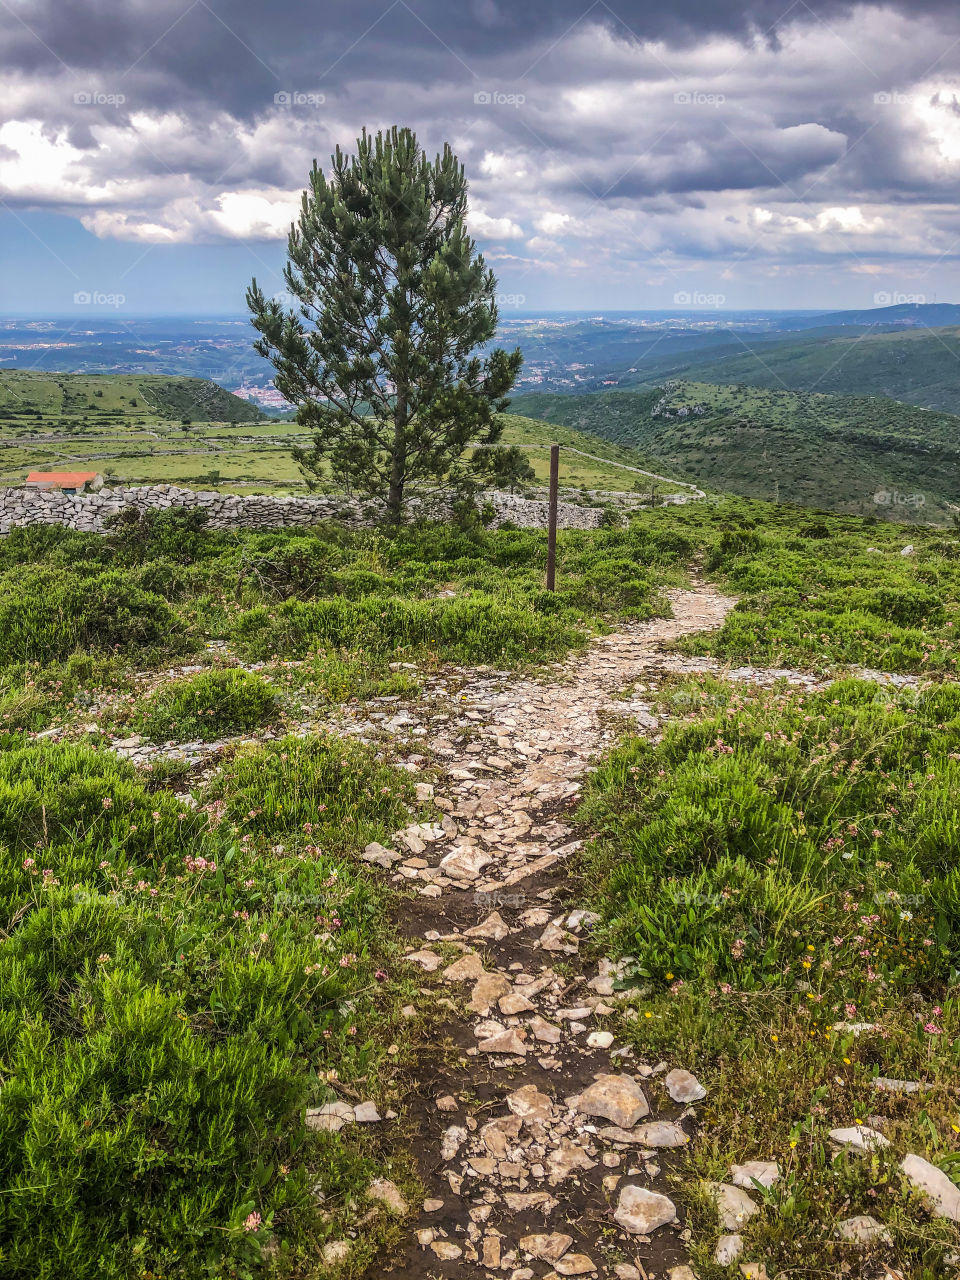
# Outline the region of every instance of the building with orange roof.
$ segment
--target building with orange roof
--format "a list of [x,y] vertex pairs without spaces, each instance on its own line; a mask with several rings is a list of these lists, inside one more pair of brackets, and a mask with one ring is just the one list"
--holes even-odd
[[97,490],[103,485],[103,478],[100,473],[88,471],[66,472],[54,471],[48,472],[34,471],[29,473],[26,482],[27,487],[48,490],[58,490],[64,493],[73,494]]

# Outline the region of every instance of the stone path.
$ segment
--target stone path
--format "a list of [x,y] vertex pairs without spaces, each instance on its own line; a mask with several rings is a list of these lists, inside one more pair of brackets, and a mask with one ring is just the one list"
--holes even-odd
[[591,761],[621,734],[626,720],[653,734],[659,726],[642,695],[666,666],[663,642],[719,625],[735,601],[703,588],[672,593],[674,618],[638,624],[595,642],[586,653],[556,667],[550,683],[476,671],[427,726],[407,709],[359,710],[357,722],[340,726],[367,738],[379,728],[413,747],[429,735],[431,753],[445,762],[441,784],[419,783],[420,799],[433,798],[443,823],[415,825],[396,835],[391,848],[371,844],[363,856],[418,891],[401,924],[411,939],[406,961],[422,970],[425,996],[442,1002],[449,1012],[442,1039],[407,1104],[419,1127],[417,1150],[427,1196],[399,1256],[378,1264],[371,1275],[548,1280],[569,1276],[611,1276],[626,1280],[688,1277],[682,1204],[670,1166],[673,1153],[695,1137],[697,1106],[705,1091],[680,1063],[643,1063],[606,1028],[616,1010],[618,969],[608,961],[587,966],[578,954],[593,917],[563,907],[566,861],[579,845],[567,817]]
[[[362,706],[358,718],[337,718],[334,724],[308,711],[290,717],[276,729],[226,737],[211,741],[151,742],[136,734],[115,738],[110,745],[119,755],[141,766],[158,756],[195,765],[217,756],[226,748],[255,744],[292,733],[304,735],[333,727],[366,738],[382,724],[402,735],[410,732],[415,723],[406,708],[393,718],[386,709],[400,698],[375,698]],[[657,678],[669,674],[685,676],[711,674],[729,681],[770,687],[781,682],[811,692],[826,689],[837,677],[822,677],[808,671],[747,665],[732,667],[729,663],[709,656],[687,656],[676,653],[657,653],[654,665]],[[647,637],[648,652],[638,656],[634,648],[640,641],[639,628],[606,638],[595,646],[609,645],[626,663],[615,666],[618,673],[623,669],[623,687],[634,680],[638,671],[649,671],[653,653],[649,648],[651,638]],[[924,685],[926,679],[916,675],[884,672],[852,665],[841,674],[866,680],[894,689],[917,689]],[[208,669],[205,665],[187,664],[157,672],[139,673],[134,679],[140,696],[164,681],[187,677]],[[451,691],[443,686],[446,678],[429,680],[427,692],[431,698],[446,696]],[[274,663],[261,662],[237,664],[241,669],[273,675]],[[61,738],[65,732],[59,727],[35,735],[39,738]],[[557,664],[558,673],[577,674],[577,665]],[[285,660],[277,664],[282,669],[302,666],[299,660]],[[684,630],[672,634],[660,633],[663,640],[689,633]],[[207,647],[227,653],[227,646],[221,642]],[[675,620],[660,620],[651,627],[665,627]],[[617,700],[615,709],[629,708],[631,704]],[[369,716],[371,707],[379,705],[384,709]],[[394,664],[415,670],[415,664]],[[735,601],[723,598],[730,608]],[[490,687],[499,687],[496,677]]]

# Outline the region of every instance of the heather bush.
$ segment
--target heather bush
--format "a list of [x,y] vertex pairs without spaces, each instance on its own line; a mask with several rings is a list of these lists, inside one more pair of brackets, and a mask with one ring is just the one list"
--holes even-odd
[[[940,1276],[956,1244],[955,1224],[928,1215],[897,1167],[905,1152],[920,1153],[956,1181],[960,1163],[955,1085],[960,1049],[960,1007],[955,994],[960,961],[960,687],[951,682],[911,691],[849,678],[815,693],[792,687],[766,688],[705,678],[663,686],[656,709],[666,729],[658,743],[630,736],[609,754],[591,778],[580,818],[597,832],[581,868],[603,922],[594,944],[601,954],[625,959],[621,986],[630,1011],[619,1028],[641,1060],[679,1064],[698,1075],[707,1096],[681,1166],[696,1274],[717,1280],[727,1273],[713,1258],[721,1226],[705,1182],[729,1177],[730,1164],[776,1160],[779,1177],[772,1190],[752,1194],[761,1211],[740,1226],[744,1257],[763,1257],[771,1274],[791,1273],[811,1258],[828,1274],[859,1273],[874,1256],[892,1260],[903,1275]],[[839,1151],[829,1131],[862,1124],[881,1131],[891,1145],[869,1155]],[[886,1234],[873,1248],[840,1240],[836,1223],[865,1213],[881,1223]],[[914,1094],[878,1090],[880,1077],[916,1082]]]
[[[673,721],[660,744],[630,738],[611,754],[591,782],[590,820],[600,824],[617,855],[607,883],[609,914],[624,948],[638,956],[643,976],[723,981],[745,989],[810,982],[826,999],[865,1002],[896,985],[925,985],[946,977],[960,952],[960,840],[960,700],[955,690],[903,695],[865,681],[843,681],[820,693],[742,689],[707,680],[672,691],[665,705],[685,718]],[[916,905],[902,920],[904,900]]]
[[463,598],[419,601],[390,596],[350,600],[340,597],[315,601],[287,601],[271,610],[262,605],[239,616],[232,633],[239,653],[253,661],[275,654],[299,657],[315,649],[367,650],[374,653],[428,651],[445,660],[518,664],[534,656],[545,658],[559,656],[580,639],[574,626],[562,619],[548,618],[521,602],[503,601],[477,594]]
[[239,670],[207,671],[162,685],[147,698],[135,716],[134,725],[143,734],[156,741],[174,740],[179,741],[192,740],[211,741],[217,738],[252,731],[280,715],[279,701],[271,685],[260,674]]
[[121,1280],[148,1274],[177,1278],[262,1274],[268,1268],[264,1249],[282,1223],[277,1261],[292,1270],[339,1226],[336,1213],[318,1217],[316,1196],[340,1205],[379,1170],[361,1151],[347,1158],[337,1136],[307,1133],[303,1108],[331,1097],[324,1077],[374,1082],[390,1035],[400,1035],[396,1001],[381,983],[387,938],[379,896],[353,859],[352,833],[387,839],[391,823],[402,820],[410,784],[357,745],[296,741],[305,769],[317,778],[310,834],[299,820],[285,824],[283,848],[245,817],[256,800],[256,777],[270,774],[261,761],[233,765],[250,793],[237,797],[229,773],[191,809],[163,790],[150,791],[133,767],[102,751],[44,744],[0,752],[0,913],[7,924],[0,941],[0,1186],[0,1276]]
[[11,570],[0,576],[0,664],[35,661],[45,663],[63,660],[77,649],[98,652],[120,649],[133,651],[174,644],[181,638],[182,627],[168,605],[159,597],[137,587],[124,573],[114,570],[84,576],[65,568],[38,567]]

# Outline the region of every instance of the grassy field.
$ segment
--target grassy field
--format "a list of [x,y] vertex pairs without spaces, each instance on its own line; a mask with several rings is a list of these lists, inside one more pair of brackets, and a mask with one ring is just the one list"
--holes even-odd
[[[825,694],[748,690],[714,678],[666,687],[658,710],[669,727],[659,745],[627,738],[598,769],[586,800],[584,886],[605,918],[604,953],[634,955],[645,994],[627,1031],[640,1051],[697,1069],[711,1090],[705,1130],[691,1147],[690,1178],[715,1177],[729,1159],[778,1158],[786,1176],[748,1232],[779,1266],[822,1246],[837,1215],[871,1206],[927,1280],[949,1247],[948,1230],[907,1199],[890,1160],[829,1160],[823,1129],[881,1113],[894,1138],[955,1171],[960,1124],[951,1087],[960,1037],[952,983],[957,951],[957,685],[960,585],[958,535],[918,527],[909,557],[897,527],[736,500],[642,513],[621,528],[560,534],[557,593],[544,592],[545,533],[430,526],[387,532],[212,533],[182,511],[127,518],[105,537],[50,526],[14,531],[0,542],[0,1017],[0,1175],[0,1272],[20,1280],[323,1276],[322,1249],[363,1223],[360,1263],[398,1230],[366,1194],[373,1176],[385,1174],[415,1198],[410,1157],[374,1126],[316,1133],[305,1112],[333,1098],[390,1106],[429,1015],[398,970],[391,895],[358,854],[412,819],[436,818],[389,756],[317,732],[315,720],[344,699],[416,694],[421,680],[447,662],[522,668],[561,657],[616,621],[665,613],[664,591],[697,570],[742,598],[720,633],[685,645],[739,662],[790,662],[820,671],[864,663],[932,677],[930,691],[899,693],[850,680]],[[271,738],[227,749],[205,770],[162,760],[138,771],[108,748],[132,732],[156,742],[269,732]],[[869,1080],[877,1072],[933,1085],[917,1096],[876,1097]],[[709,1204],[691,1195],[699,1245],[714,1229]],[[829,1029],[844,1019],[878,1026],[860,1037]],[[698,1274],[719,1277],[703,1245]]]
[[79,420],[94,423],[103,419],[133,421],[153,416],[166,421],[186,416],[220,421],[253,422],[264,416],[255,406],[227,392],[215,383],[196,378],[120,374],[100,375],[39,373],[2,370],[0,374],[0,409],[7,420],[9,415],[29,421],[69,423]]
[[548,395],[519,398],[516,407],[533,416],[557,421],[608,440],[629,444],[658,460],[661,467],[709,488],[767,500],[786,501],[843,513],[870,514],[904,523],[948,523],[960,505],[960,418],[880,398],[813,394],[699,382],[678,382],[654,390],[601,392],[577,396]]
[[[840,677],[857,665],[918,674],[926,683],[901,690],[850,677],[813,694],[784,684],[761,688],[715,676],[670,679],[658,692],[655,709],[664,729],[660,742],[629,736],[600,764],[579,816],[594,836],[582,864],[583,892],[605,921],[595,943],[601,955],[632,957],[622,985],[637,990],[623,1032],[644,1060],[683,1064],[707,1086],[702,1123],[678,1170],[689,1199],[697,1276],[713,1280],[732,1274],[713,1258],[721,1228],[707,1182],[728,1181],[730,1164],[775,1160],[781,1175],[772,1190],[754,1192],[761,1211],[742,1225],[743,1259],[764,1258],[769,1275],[874,1276],[884,1261],[912,1280],[947,1276],[959,1242],[956,1225],[931,1213],[897,1168],[904,1152],[918,1153],[955,1180],[960,1172],[960,1117],[955,1088],[960,1042],[960,884],[956,871],[960,846],[960,685],[956,682],[960,617],[959,535],[917,530],[913,554],[902,557],[902,531],[854,519],[816,518],[757,502],[649,513],[644,526],[681,533],[702,550],[706,575],[741,599],[718,634],[685,640],[683,649],[762,667],[783,665]],[[866,1156],[839,1150],[829,1131],[862,1125],[882,1133],[891,1146]],[[888,1234],[865,1247],[840,1240],[837,1224],[858,1214],[871,1215]],[[878,1089],[877,1077],[918,1082],[915,1093]]]
[[[303,730],[303,718],[348,697],[416,691],[416,680],[389,667],[399,659],[432,669],[444,661],[528,665],[580,646],[609,612],[644,617],[662,608],[659,585],[680,580],[670,533],[637,536],[629,559],[618,542],[567,534],[561,544],[562,592],[544,593],[545,536],[535,532],[472,533],[444,527],[402,532],[216,535],[177,512],[130,522],[104,538],[51,526],[15,531],[0,543],[0,899],[5,931],[0,937],[0,1177],[0,1274],[46,1280],[319,1274],[323,1247],[364,1220],[357,1265],[396,1229],[366,1195],[373,1176],[386,1174],[413,1196],[410,1158],[359,1124],[338,1135],[309,1128],[305,1112],[332,1099],[370,1100],[385,1111],[419,1032],[401,1010],[417,993],[394,973],[397,956],[386,893],[357,855],[417,815],[411,776],[374,752]],[[108,750],[110,738],[137,732],[156,740],[249,733],[270,725],[273,740],[229,750],[203,775],[160,761],[139,772]],[[180,676],[162,674],[188,658],[203,669]],[[266,661],[260,673],[238,671],[239,657]],[[63,736],[56,744],[35,736],[52,724]]]
[[[684,1063],[708,1088],[703,1125],[682,1164],[693,1212],[696,1274],[707,1280],[731,1274],[713,1258],[720,1229],[706,1183],[727,1180],[730,1164],[775,1160],[781,1173],[776,1185],[756,1198],[762,1209],[741,1227],[745,1258],[764,1258],[770,1274],[871,1275],[884,1260],[917,1280],[942,1276],[958,1241],[955,1224],[932,1216],[898,1171],[903,1152],[917,1153],[954,1178],[960,1171],[960,1115],[955,1092],[960,1026],[955,984],[960,921],[957,732],[960,698],[956,684],[934,686],[926,693],[879,692],[874,684],[850,679],[820,694],[751,689],[707,678],[664,689],[658,711],[669,723],[659,746],[628,739],[603,763],[581,815],[597,832],[585,871],[608,925],[604,951],[635,957],[629,981],[643,988],[626,1035],[645,1059]],[[829,1132],[859,1125],[881,1133],[890,1146],[867,1155],[838,1149]],[[865,1248],[839,1240],[838,1222],[869,1214],[886,1234]],[[915,1094],[877,1089],[877,1077],[918,1082]]]
[[[155,376],[23,374],[0,370],[0,484],[18,483],[30,469],[97,469],[115,483],[170,483],[190,487],[214,487],[236,492],[306,493],[305,481],[290,453],[294,444],[307,444],[310,438],[294,421],[265,419],[257,408],[204,380]],[[659,470],[634,448],[589,437],[569,428],[544,426],[541,422],[505,414],[503,443],[527,446],[538,484],[546,484],[549,470],[548,445],[554,441],[596,456],[592,460],[568,451],[561,455],[561,483],[566,489],[631,491],[638,483],[644,492],[676,492],[676,486],[639,477],[623,467]]]

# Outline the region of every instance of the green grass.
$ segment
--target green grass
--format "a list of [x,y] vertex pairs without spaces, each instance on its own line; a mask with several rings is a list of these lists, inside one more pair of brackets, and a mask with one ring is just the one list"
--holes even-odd
[[[305,444],[310,436],[293,420],[266,421],[258,408],[204,379],[141,375],[29,373],[0,369],[0,483],[18,483],[30,469],[74,469],[80,464],[103,473],[112,484],[172,483],[190,488],[226,488],[235,492],[307,493],[304,479],[290,452],[295,444]],[[546,427],[538,421],[505,414],[503,443],[527,445],[538,483],[547,484],[549,464],[547,445],[554,441],[598,456],[599,461],[565,451],[561,456],[560,484],[566,489],[631,491],[639,478],[623,466],[651,469],[644,457],[632,448],[604,443],[563,427]],[[675,491],[676,486],[643,480],[643,492]]]
[[702,548],[702,562],[709,577],[740,601],[717,633],[689,638],[682,646],[689,653],[708,653],[732,662],[828,671],[836,667],[859,664],[886,671],[943,674],[957,673],[960,620],[960,537],[957,533],[924,528],[905,529],[891,524],[803,513],[795,508],[731,501],[690,506],[677,511],[651,512],[643,518],[644,526],[654,531],[664,527]]
[[280,708],[277,696],[267,681],[259,674],[238,670],[218,670],[199,674],[163,685],[152,694],[138,711],[134,726],[153,741],[214,740],[221,737],[252,731],[279,717]]
[[256,422],[262,415],[259,409],[206,379],[160,375],[76,374],[2,370],[0,374],[0,408],[7,420],[37,427],[39,421],[49,426],[50,417],[71,422],[82,416],[95,420],[108,416],[133,424],[149,416],[172,421],[186,416],[201,421]]
[[[955,673],[960,574],[955,533],[916,528],[909,558],[900,527],[742,501],[644,511],[626,527],[560,534],[557,593],[543,590],[547,538],[542,531],[425,526],[393,531],[210,532],[196,516],[175,511],[122,522],[104,537],[50,527],[13,531],[0,545],[0,920],[0,1185],[0,1277],[310,1276],[323,1241],[344,1238],[368,1209],[364,1189],[385,1167],[414,1193],[407,1158],[376,1132],[307,1133],[303,1109],[334,1094],[386,1102],[412,1039],[398,1009],[413,995],[393,974],[392,899],[358,860],[358,851],[409,822],[412,779],[363,746],[294,735],[220,755],[209,776],[166,761],[139,773],[97,743],[137,728],[160,740],[257,732],[358,697],[412,693],[445,662],[526,669],[561,657],[617,621],[665,614],[664,591],[698,571],[742,598],[719,634],[684,644],[734,662],[790,662],[820,670],[859,662],[945,677]],[[585,816],[600,834],[586,871],[608,920],[607,945],[638,957],[652,990],[631,1033],[639,1048],[701,1071],[711,1087],[709,1126],[690,1150],[697,1175],[716,1176],[725,1161],[775,1153],[790,1167],[793,1203],[753,1224],[751,1241],[777,1261],[813,1245],[823,1221],[876,1190],[911,1259],[944,1246],[943,1225],[916,1227],[890,1169],[824,1161],[822,1105],[838,1125],[883,1108],[903,1142],[944,1161],[953,1150],[956,1011],[947,987],[954,965],[959,728],[954,685],[902,696],[854,682],[823,695],[753,693],[709,681],[668,689],[662,712],[682,715],[657,748],[627,741],[596,773]],[[936,1084],[917,1104],[873,1096],[868,1073],[881,1069]],[[881,963],[859,955],[848,900],[870,905],[886,944]],[[849,1002],[885,1029],[855,1042],[822,1031]],[[362,1251],[372,1252],[391,1230],[383,1215],[364,1225]],[[203,670],[172,679],[167,668],[187,660]],[[30,738],[51,726],[66,735],[61,744]],[[264,659],[262,673],[238,671],[237,659]]]
[[[605,921],[604,953],[631,956],[633,978],[645,988],[625,1033],[641,1054],[695,1071],[709,1090],[702,1123],[685,1160],[686,1181],[726,1177],[729,1163],[775,1158],[785,1173],[760,1215],[744,1226],[745,1258],[764,1258],[772,1276],[814,1257],[830,1273],[856,1253],[832,1239],[836,1220],[865,1212],[888,1222],[896,1242],[881,1255],[916,1268],[907,1274],[933,1278],[956,1241],[956,1229],[909,1203],[895,1164],[906,1151],[918,1152],[953,1174],[960,1168],[960,1117],[953,1089],[960,1050],[960,1005],[954,992],[960,955],[960,844],[960,691],[955,684],[899,695],[868,682],[847,681],[818,694],[757,689],[706,679],[665,689],[660,710],[673,717],[659,746],[627,738],[593,776],[582,816],[598,834],[583,867]],[[890,1154],[832,1159],[827,1131],[884,1116]],[[710,1261],[718,1229],[706,1196],[692,1203],[699,1275],[709,1279],[726,1273]],[[933,1091],[908,1098],[877,1093],[869,1082],[877,1075],[925,1081]],[[832,1028],[855,1021],[876,1027],[858,1037]]]
[[[262,1249],[279,1234],[281,1272],[297,1268],[340,1223],[340,1209],[381,1167],[372,1153],[305,1130],[303,1109],[348,1088],[377,1099],[400,989],[381,971],[392,951],[381,896],[354,860],[358,846],[404,822],[412,784],[356,745],[297,738],[235,757],[189,810],[109,755],[80,747],[29,746],[0,753],[2,913],[12,926],[0,947],[0,1049],[6,1078],[0,1097],[0,1275],[44,1277],[213,1276],[261,1272]],[[295,762],[297,803],[273,801],[270,778],[285,786]],[[318,1214],[318,1190],[335,1211]]]
[[142,589],[120,570],[82,575],[60,567],[37,566],[0,574],[0,663],[52,662],[65,659],[79,649],[104,653],[118,650],[157,649],[174,645],[181,629],[168,604],[156,593]]

